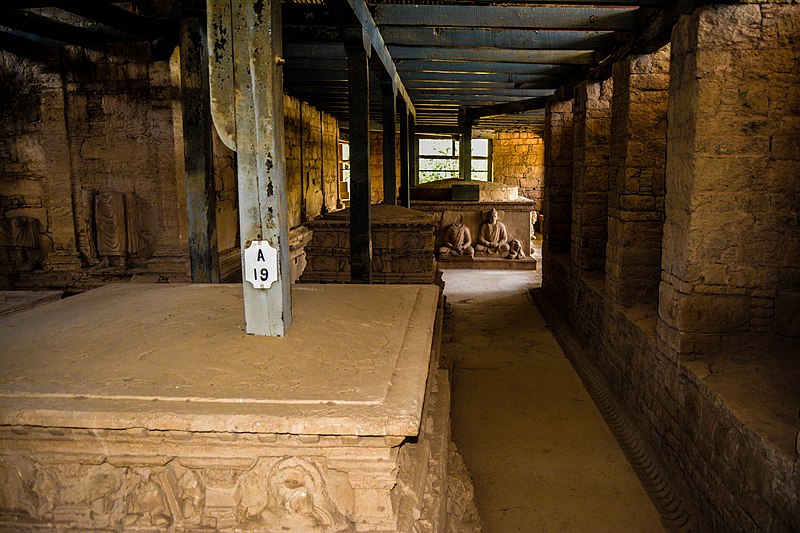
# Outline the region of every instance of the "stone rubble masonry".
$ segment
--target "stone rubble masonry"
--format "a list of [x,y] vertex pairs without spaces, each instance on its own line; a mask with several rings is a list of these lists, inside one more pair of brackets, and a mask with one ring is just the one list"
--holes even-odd
[[[25,264],[0,259],[0,287],[79,291],[133,276],[145,280],[188,281],[188,246],[178,52],[167,61],[151,61],[145,45],[109,45],[103,52],[74,47],[65,48],[64,68],[53,70],[6,52],[0,52],[0,74],[3,80],[0,109],[0,219],[23,217],[39,220],[38,246]],[[338,124],[335,118],[287,96],[285,102],[287,193],[292,228],[342,206],[339,199]],[[85,260],[91,249],[92,196],[98,192],[120,192],[133,196],[138,212],[140,250],[128,258],[128,270],[90,269]],[[236,155],[213,134],[218,251],[229,275],[238,270],[238,204]]]
[[340,207],[338,183],[339,179],[338,124],[335,118],[320,111],[292,97],[284,96],[285,122],[285,146],[290,227],[294,228],[303,223]]
[[[371,191],[371,203],[380,203],[384,200],[383,175],[383,136],[382,131],[370,130],[370,169]],[[396,179],[397,189],[399,192],[400,182],[400,140],[398,133],[395,145]]]
[[613,65],[613,90],[611,129],[608,222],[608,242],[606,250],[606,281],[607,295],[620,305],[656,304],[661,266],[661,245],[663,221],[670,47],[666,46],[651,55],[631,56]]
[[542,207],[544,172],[544,139],[539,132],[498,132],[493,142],[492,159],[492,174],[494,183],[502,183],[518,187],[519,194],[534,201],[534,211],[541,211]]
[[[728,403],[712,388],[714,371],[706,362],[734,356],[733,343],[748,347],[746,335],[753,336],[752,360],[771,365],[769,334],[797,344],[798,315],[798,201],[800,190],[797,146],[800,105],[797,37],[800,33],[800,10],[797,3],[703,7],[680,21],[672,33],[662,267],[658,310],[651,305],[624,306],[598,277],[582,275],[562,253],[544,253],[543,294],[562,312],[621,403],[627,408],[667,468],[688,491],[697,510],[698,531],[800,531],[800,473],[795,455],[768,439],[736,413],[759,411],[753,406]],[[545,248],[552,240],[549,214],[551,161],[548,156],[545,185]],[[617,196],[619,212],[651,213],[659,211],[652,204],[622,208],[619,189],[610,189]],[[614,79],[616,107],[626,89]],[[629,137],[624,155],[628,165],[633,153]],[[546,139],[553,136],[552,122],[547,118]],[[615,66],[615,73],[637,65],[633,63]],[[614,219],[613,199],[608,217]],[[730,351],[710,356],[724,347]],[[753,381],[767,378],[752,374]]]
[[666,350],[697,355],[762,347],[765,341],[800,337],[800,234],[798,227],[800,188],[800,81],[798,39],[800,32],[800,11],[795,4],[749,4],[703,8],[680,20],[673,33],[670,89],[666,195],[661,287],[659,335]]
[[[568,294],[570,269],[569,253],[572,210],[573,144],[573,100],[564,102],[550,102],[545,109],[544,151],[545,167],[543,186],[542,217],[541,225],[543,236],[542,269],[542,290],[553,302],[565,302],[556,295]],[[569,306],[565,305],[559,310],[565,313]]]
[[609,79],[603,82],[583,82],[576,89],[573,109],[574,131],[572,226],[571,231],[571,260],[576,269],[581,272],[602,272],[605,265],[609,180],[609,147],[611,120],[611,102],[613,81]]
[[99,283],[106,273],[82,270],[81,259],[91,248],[91,236],[79,221],[91,219],[92,195],[102,192],[120,192],[130,196],[138,212],[137,251],[128,258],[128,266],[139,274],[161,276],[174,280],[188,280],[188,245],[186,241],[185,216],[175,216],[185,204],[177,53],[166,61],[149,62],[147,45],[109,45],[100,51],[71,46],[64,49],[62,69],[45,68],[3,51],[0,66],[4,81],[0,107],[3,115],[0,130],[0,218],[29,217],[39,220],[42,258],[36,269],[16,270],[3,278],[8,285],[13,278],[16,288],[50,288],[81,290]]

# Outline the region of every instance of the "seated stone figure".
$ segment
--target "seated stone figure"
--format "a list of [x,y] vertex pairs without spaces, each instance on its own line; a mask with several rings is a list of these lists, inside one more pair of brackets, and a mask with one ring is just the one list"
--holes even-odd
[[504,224],[498,220],[498,212],[493,208],[488,212],[486,220],[481,225],[479,231],[478,240],[475,248],[476,252],[485,255],[500,255],[505,258],[509,253],[510,249],[508,242],[508,236],[506,228]]
[[463,224],[463,218],[460,213],[456,220],[447,227],[444,237],[443,246],[439,248],[439,256],[449,255],[474,257],[475,251],[472,245],[470,230]]

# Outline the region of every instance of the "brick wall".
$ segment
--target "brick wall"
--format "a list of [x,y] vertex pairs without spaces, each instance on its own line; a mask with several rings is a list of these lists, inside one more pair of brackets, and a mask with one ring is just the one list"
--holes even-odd
[[544,138],[540,133],[532,132],[498,132],[493,142],[492,163],[493,181],[519,187],[519,194],[533,200],[535,211],[541,211],[542,207],[544,172]]

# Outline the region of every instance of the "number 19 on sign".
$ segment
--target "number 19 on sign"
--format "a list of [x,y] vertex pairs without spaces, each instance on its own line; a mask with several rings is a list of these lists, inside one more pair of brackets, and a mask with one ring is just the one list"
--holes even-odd
[[271,247],[267,241],[251,241],[250,246],[244,250],[244,266],[245,280],[249,282],[257,289],[268,289],[277,279],[277,250]]

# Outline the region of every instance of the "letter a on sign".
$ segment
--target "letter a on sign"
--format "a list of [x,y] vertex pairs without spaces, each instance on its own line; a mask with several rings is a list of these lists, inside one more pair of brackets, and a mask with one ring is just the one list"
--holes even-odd
[[252,241],[250,246],[244,252],[244,268],[245,280],[249,282],[257,289],[268,289],[278,278],[278,273],[277,250],[271,247],[267,241]]

